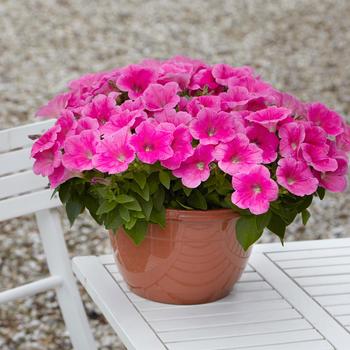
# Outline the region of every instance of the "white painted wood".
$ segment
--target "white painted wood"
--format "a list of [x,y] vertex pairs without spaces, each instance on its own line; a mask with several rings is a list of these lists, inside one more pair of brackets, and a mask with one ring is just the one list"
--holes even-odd
[[6,153],[0,154],[0,176],[5,174],[14,173],[22,170],[31,169],[34,160],[30,158],[30,148],[26,148]]
[[57,194],[51,199],[52,194],[52,190],[48,189],[46,190],[42,190],[24,195],[3,200],[0,201],[0,221],[6,220],[17,217],[30,214],[36,211],[53,208],[62,206]]
[[48,265],[49,270],[51,274],[61,276],[63,281],[61,286],[56,290],[58,300],[65,323],[75,350],[97,350],[96,345],[92,335],[84,309],[71,268],[71,264],[66,247],[58,213],[55,211],[46,209],[36,212],[36,217]]
[[265,334],[250,336],[244,336],[230,337],[183,342],[166,343],[169,350],[213,350],[226,349],[228,348],[233,349],[246,348],[256,346],[267,345],[282,344],[290,342],[297,342],[322,339],[322,336],[315,330],[302,330],[298,331],[292,331],[269,334]]
[[350,296],[350,284],[338,284],[334,285],[315,286],[311,287],[305,287],[305,289],[311,296],[315,296],[336,295],[338,294],[349,293]]
[[[326,341],[324,340],[316,340],[318,341],[297,342],[297,343],[293,342],[285,344],[273,345],[262,346],[258,346],[250,349],[253,350],[331,350],[335,348]],[[229,350],[234,349],[232,348],[230,349],[226,349]],[[243,347],[242,349],[239,350],[243,350]]]
[[343,315],[335,317],[340,323],[346,326],[350,326],[350,315]]
[[21,194],[26,192],[30,192],[48,187],[49,183],[47,178],[33,174],[32,170],[27,170],[27,171],[6,176],[0,178],[0,200],[4,198],[13,196]]
[[19,148],[22,148],[31,145],[33,141],[27,136],[31,135],[43,133],[54,124],[55,120],[51,119],[40,122],[33,123],[9,129],[0,130],[0,153],[2,153]]
[[128,348],[128,350],[161,350],[166,348],[157,335],[145,321],[143,317],[129,301],[124,293],[99,261],[97,257],[77,257],[73,259],[73,269],[79,279],[104,314],[108,321],[117,333],[123,342]]
[[316,297],[314,299],[323,306],[330,306],[337,305],[350,304],[350,295],[348,292],[347,294],[333,295],[328,295]]
[[253,337],[257,335],[268,333],[275,333],[287,331],[304,330],[314,328],[305,319],[295,319],[293,320],[288,320],[258,323],[243,324],[206,328],[205,327],[197,329],[187,329],[174,331],[160,332],[159,335],[164,342],[191,341],[199,339],[215,339],[221,337],[248,336]]
[[335,275],[329,275],[323,276],[307,277],[295,278],[295,281],[300,285],[304,287],[309,286],[330,285],[342,284],[346,283],[350,283],[350,274],[338,275],[339,274]]
[[346,256],[340,256],[328,258],[315,258],[303,259],[293,260],[283,261],[277,262],[278,265],[284,269],[296,268],[303,267],[307,267],[328,266],[339,265],[350,264],[350,255]]
[[55,289],[61,286],[63,281],[60,276],[49,276],[51,277],[44,278],[40,280],[23,285],[6,291],[0,292],[0,304],[3,303],[13,301],[22,298],[32,296],[39,293],[46,291],[50,289]]
[[337,316],[345,316],[349,315],[350,317],[350,304],[346,304],[348,305],[339,305],[326,307],[326,310],[332,314],[332,315]]
[[294,278],[299,277],[308,277],[315,276],[330,275],[345,274],[349,274],[350,272],[350,264],[346,265],[327,266],[317,267],[303,268],[289,269],[285,271],[290,275],[290,276]]

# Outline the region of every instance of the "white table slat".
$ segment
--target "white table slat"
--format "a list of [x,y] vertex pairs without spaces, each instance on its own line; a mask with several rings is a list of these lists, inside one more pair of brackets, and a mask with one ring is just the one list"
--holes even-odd
[[[73,268],[77,276],[113,327],[130,350],[231,350],[350,350],[350,239],[292,243],[287,243],[284,248],[279,244],[256,245],[249,263],[240,280],[228,296],[214,303],[199,305],[170,305],[149,301],[132,293],[124,281],[110,254],[100,257],[78,257],[73,259]],[[147,336],[158,345],[150,347],[146,340]],[[136,328],[128,326],[134,318],[138,321]]]

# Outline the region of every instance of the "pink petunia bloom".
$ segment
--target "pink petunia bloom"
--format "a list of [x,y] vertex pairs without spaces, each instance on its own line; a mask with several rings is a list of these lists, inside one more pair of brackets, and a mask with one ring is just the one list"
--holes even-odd
[[250,143],[248,138],[243,134],[238,134],[234,136],[233,140],[228,143],[221,143],[217,145],[214,152],[214,156],[218,163],[219,168],[229,175],[233,175],[239,172],[247,172],[253,167],[258,164],[262,162],[262,151],[259,147],[252,143]]
[[244,87],[239,86],[235,86],[231,88],[226,92],[220,94],[222,108],[227,111],[237,110],[241,110],[242,109],[247,105],[249,101],[253,99],[255,97]]
[[204,68],[202,69],[201,69],[192,76],[189,86],[189,89],[192,90],[204,89],[206,87],[209,89],[213,90],[217,88],[218,86],[212,74],[212,69],[210,68]]
[[132,111],[127,110],[123,110],[118,107],[116,113],[111,116],[108,122],[101,126],[100,131],[105,135],[110,135],[126,126],[131,128],[135,126],[136,123],[139,123],[147,119],[147,114],[143,111],[136,110]]
[[93,169],[93,158],[96,153],[96,148],[99,142],[99,133],[94,130],[84,130],[79,135],[75,135],[68,138],[67,139],[64,145],[64,153],[62,161],[64,166],[70,170],[80,172],[85,170],[89,170]]
[[112,174],[120,173],[127,170],[128,166],[135,158],[135,152],[132,146],[129,144],[131,135],[128,127],[124,127],[114,133],[110,135],[105,137],[97,146],[96,153],[93,159],[94,168],[102,172],[106,172]]
[[280,144],[279,150],[281,155],[284,157],[292,157],[296,158],[300,149],[300,147],[303,142],[305,138],[305,132],[304,125],[300,123],[296,122],[290,122],[292,123],[287,123],[281,126],[279,130]]
[[180,125],[181,124],[187,125],[192,120],[192,116],[189,113],[180,111],[181,112],[176,112],[176,110],[174,109],[167,109],[155,115],[155,119],[160,123],[163,122],[170,123],[176,126]]
[[320,127],[309,124],[311,123],[305,122],[307,123],[303,123],[305,130],[305,136],[304,143],[311,144],[311,145],[323,147],[327,142],[327,135],[325,131]]
[[279,143],[279,141],[276,135],[260,125],[257,124],[250,126],[246,129],[246,134],[249,139],[251,143],[253,143],[259,147],[262,151],[262,163],[268,164],[276,160],[277,156],[277,150]]
[[214,110],[217,111],[217,112],[221,110],[221,100],[219,96],[212,96],[207,95],[203,96],[195,97],[187,104],[186,108],[189,113],[194,117],[203,109],[205,108],[209,108]]
[[300,196],[310,195],[316,191],[318,187],[318,182],[317,178],[313,175],[310,169],[305,162],[297,160],[293,158],[284,158],[279,160],[277,170],[276,169],[277,182],[286,189],[293,194]]
[[33,157],[38,153],[42,152],[51,148],[56,144],[57,140],[58,133],[62,130],[61,129],[60,125],[54,125],[54,126],[47,130],[44,134],[40,136],[40,138],[36,140],[32,147],[31,152],[31,157]]
[[181,124],[176,127],[173,133],[174,138],[171,144],[171,147],[174,153],[170,158],[161,161],[161,165],[171,170],[179,168],[182,162],[192,155],[194,151],[191,143],[192,141],[192,137],[188,129],[185,125]]
[[288,109],[280,107],[279,107],[272,106],[265,109],[252,113],[245,118],[250,121],[261,125],[268,129],[268,130],[272,132],[276,131],[277,127],[277,124],[285,119],[290,115],[290,111]]
[[82,117],[84,118],[80,118],[77,123],[76,132],[78,134],[85,130],[98,130],[99,128],[99,124],[97,120],[97,119],[92,118],[88,117]]
[[324,105],[320,103],[316,102],[309,105],[307,114],[308,120],[312,121],[316,125],[322,127],[328,135],[337,136],[343,132],[342,120],[340,116],[335,112],[329,109]]
[[318,146],[305,143],[301,145],[302,157],[306,162],[316,170],[321,172],[334,171],[337,169],[337,161],[333,158],[329,157],[328,153],[329,149],[329,145]]
[[37,116],[45,118],[56,118],[60,115],[61,111],[67,107],[69,99],[70,99],[71,95],[70,93],[64,93],[59,95],[58,95],[51,100],[45,105],[39,108],[37,112],[36,113]]
[[156,84],[150,84],[143,94],[143,99],[145,104],[145,108],[150,111],[156,112],[160,112],[167,109],[172,109],[178,104],[180,100],[180,96],[177,94],[179,90],[178,84],[174,82],[169,82],[164,85]]
[[199,186],[201,182],[205,181],[209,178],[210,174],[210,169],[209,165],[214,159],[213,152],[215,147],[211,145],[200,145],[195,148],[193,155],[186,159],[181,165],[178,169],[173,170],[173,175],[181,179],[183,185],[189,188],[195,188]]
[[130,143],[134,148],[137,153],[138,158],[143,162],[149,164],[153,164],[159,160],[164,160],[169,158],[173,156],[174,152],[171,147],[171,144],[173,140],[173,135],[171,131],[163,129],[161,125],[156,126],[152,121],[145,121],[139,125],[136,129],[136,133],[131,138]]
[[60,130],[57,135],[57,140],[60,145],[62,145],[67,137],[74,135],[75,131],[77,127],[77,123],[72,112],[68,110],[62,110],[61,114],[56,123],[56,125],[60,125]]
[[231,114],[224,112],[220,112],[218,113],[211,109],[205,108],[198,113],[197,118],[192,121],[190,127],[190,131],[193,137],[199,140],[201,144],[205,145],[210,144],[217,144],[221,141],[222,142],[226,142],[230,141],[234,137],[235,133],[232,127],[233,123],[233,117]]
[[105,123],[109,120],[111,116],[117,112],[116,105],[116,99],[115,101],[116,96],[114,93],[110,93],[108,96],[100,94],[93,98],[93,100],[83,108],[81,113],[83,117],[88,117],[97,119],[102,126]]
[[342,192],[346,190],[348,183],[347,173],[348,171],[348,163],[346,159],[342,158],[337,158],[338,167],[335,171],[331,172],[325,172],[321,173],[319,172],[315,172],[315,176],[319,179],[320,186],[332,192]]
[[61,184],[65,182],[69,179],[75,176],[74,173],[65,168],[61,163],[58,167],[54,168],[53,172],[48,176],[48,177],[50,184],[50,188],[54,189],[55,188],[59,186]]
[[34,162],[33,168],[33,172],[38,175],[47,176],[51,175],[54,171],[61,163],[61,153],[59,148],[57,144],[49,149],[46,149],[42,151],[35,154],[34,157],[35,161]]
[[253,70],[249,67],[245,66],[241,67],[233,67],[229,65],[225,64],[217,64],[213,66],[212,70],[212,74],[214,77],[217,83],[222,84],[220,85],[228,86],[229,79],[233,79],[235,82],[246,76],[251,76],[253,72]]
[[343,124],[344,132],[336,137],[336,141],[337,147],[341,150],[345,152],[349,152],[350,150],[350,125],[348,125],[344,122]]
[[249,209],[252,214],[259,215],[268,211],[270,203],[278,198],[278,185],[271,179],[269,170],[265,166],[257,165],[251,169],[248,173],[237,173],[232,176],[232,184],[235,191],[232,195],[231,199],[234,204],[243,209]]
[[164,84],[171,82],[176,82],[180,88],[182,90],[187,88],[189,84],[193,70],[192,64],[184,62],[176,62],[171,62],[165,63],[161,66],[158,81],[159,83]]
[[301,102],[298,98],[290,94],[282,92],[280,92],[276,94],[276,105],[279,107],[284,107],[290,109],[293,115],[301,117],[305,117],[307,113],[307,109],[305,103]]
[[123,91],[128,92],[129,99],[135,99],[143,94],[143,93],[150,84],[156,81],[157,75],[154,69],[135,64],[132,64],[122,69],[120,75],[117,80],[117,86]]

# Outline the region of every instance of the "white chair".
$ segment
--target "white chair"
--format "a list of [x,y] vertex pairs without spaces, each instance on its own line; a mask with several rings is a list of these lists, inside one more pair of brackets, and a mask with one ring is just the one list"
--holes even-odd
[[55,289],[62,314],[72,343],[75,350],[97,350],[71,268],[71,262],[69,258],[58,213],[54,208],[61,205],[57,196],[51,199],[52,190],[48,189],[48,180],[32,173],[32,161],[29,156],[32,142],[27,135],[40,134],[53,124],[51,120],[0,131],[0,222],[27,214],[35,213],[38,226],[50,273],[50,276],[42,279],[19,287],[4,291],[0,293],[0,303],[8,302],[19,298],[28,297],[47,290]]

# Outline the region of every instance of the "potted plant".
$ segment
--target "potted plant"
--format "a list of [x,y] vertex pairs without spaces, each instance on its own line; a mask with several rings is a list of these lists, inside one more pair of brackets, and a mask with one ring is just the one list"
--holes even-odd
[[266,227],[283,241],[286,228],[300,214],[305,225],[310,215],[307,209],[315,196],[323,199],[326,190],[340,192],[345,190],[347,183],[347,153],[350,149],[350,128],[340,116],[321,103],[304,103],[293,96],[279,91],[255,75],[251,67],[234,67],[224,64],[209,65],[201,61],[182,57],[175,57],[165,61],[150,60],[105,72],[86,75],[69,83],[68,91],[57,96],[38,111],[38,117],[57,118],[56,123],[34,143],[31,155],[34,159],[34,172],[47,177],[65,206],[71,224],[86,208],[97,222],[109,230],[117,264],[127,283],[135,293],[156,301],[184,304],[210,302],[228,294],[244,268],[250,253],[250,246],[259,239]]

